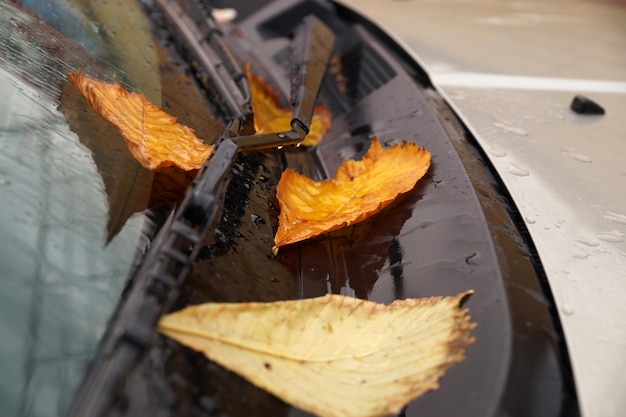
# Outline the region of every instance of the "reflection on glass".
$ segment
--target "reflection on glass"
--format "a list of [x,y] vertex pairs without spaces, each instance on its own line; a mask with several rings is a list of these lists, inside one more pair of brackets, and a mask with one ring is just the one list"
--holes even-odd
[[0,349],[0,368],[4,372],[0,389],[0,402],[7,416],[51,416],[60,414],[82,376],[83,370],[94,349],[120,293],[132,259],[142,223],[142,216],[134,217],[111,244],[105,247],[107,204],[102,181],[95,168],[88,150],[81,146],[65,124],[63,117],[49,101],[33,99],[37,92],[2,70],[2,96],[8,99],[0,103],[0,113],[3,117],[0,133],[0,235],[4,243],[0,255],[0,329],[3,339]]
[[[74,6],[65,1],[39,1],[20,4],[0,2],[0,209],[0,326],[2,341],[0,348],[0,407],[3,416],[57,416],[63,414],[118,300],[134,255],[144,219],[142,214],[133,214],[116,237],[107,245],[108,202],[102,177],[97,169],[93,155],[70,129],[63,114],[58,109],[59,86],[65,82],[65,73],[79,68],[88,69],[108,79],[118,79],[127,85],[140,86],[155,102],[161,102],[160,79],[156,55],[146,23],[137,6],[124,2],[122,14],[118,2],[82,2]],[[119,168],[114,174],[123,178],[128,173]]]

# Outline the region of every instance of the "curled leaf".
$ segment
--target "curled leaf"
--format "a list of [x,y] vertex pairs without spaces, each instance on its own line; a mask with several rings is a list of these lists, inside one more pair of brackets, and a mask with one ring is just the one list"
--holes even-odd
[[[286,131],[291,129],[291,122],[294,110],[281,108],[278,102],[277,95],[271,87],[265,83],[263,79],[252,72],[248,63],[246,70],[251,96],[251,104],[254,115],[254,121],[255,129],[257,134]],[[302,144],[306,146],[315,146],[321,141],[331,125],[332,120],[332,116],[329,110],[323,105],[315,106],[310,130]]]
[[337,171],[333,179],[322,181],[315,181],[289,169],[284,172],[277,187],[277,196],[280,206],[279,224],[275,239],[274,253],[279,247],[303,240],[362,221],[376,213],[389,204],[399,195],[412,189],[420,178],[427,172],[430,164],[430,153],[424,149],[406,141],[384,150],[375,136],[370,148],[361,161],[345,160]]
[[466,311],[458,306],[467,293],[456,296],[398,300],[389,305],[337,295],[331,295],[310,299],[269,303],[211,303],[192,307],[164,316],[158,324],[159,331],[185,345],[202,352],[210,359],[243,376],[253,383],[285,401],[309,412],[328,417],[340,416],[347,417],[385,416],[397,413],[410,400],[438,386],[437,380],[453,365],[463,360],[466,346],[474,341],[469,335],[473,326]]
[[177,123],[176,118],[161,110],[141,94],[134,92],[128,92],[115,82],[111,84],[97,81],[83,75],[80,70],[75,73],[69,73],[68,77],[89,103],[100,115],[115,126],[124,138],[129,149],[134,157],[146,168],[153,169],[175,166],[189,171],[200,168],[212,150],[212,146],[206,145],[196,137],[192,129],[188,127]]

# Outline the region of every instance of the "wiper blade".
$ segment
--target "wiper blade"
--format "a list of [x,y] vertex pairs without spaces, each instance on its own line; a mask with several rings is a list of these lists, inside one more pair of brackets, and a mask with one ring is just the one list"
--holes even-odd
[[76,395],[69,416],[101,416],[110,406],[118,383],[134,363],[137,358],[150,344],[153,339],[156,325],[162,313],[167,310],[176,299],[178,289],[185,279],[200,248],[199,242],[207,233],[214,219],[221,211],[221,206],[229,179],[230,169],[237,152],[237,147],[230,139],[220,138],[204,166],[188,191],[179,210],[173,212],[152,243],[148,252],[130,280],[125,296],[118,306],[116,313],[99,347],[98,353],[90,366]]
[[[221,83],[231,105],[232,118],[226,129],[218,136],[213,151],[197,175],[179,208],[172,213],[153,241],[149,250],[133,273],[107,330],[75,396],[68,415],[72,417],[96,417],[105,415],[114,404],[120,383],[154,339],[159,317],[172,306],[200,250],[200,243],[209,232],[214,221],[220,216],[225,195],[230,179],[231,168],[239,151],[297,144],[304,139],[310,128],[314,106],[335,38],[334,34],[317,18],[311,16],[306,19],[296,39],[299,55],[292,78],[292,97],[295,110],[289,131],[250,136],[251,116],[246,78],[226,80],[220,66],[215,66],[210,54],[202,62],[213,70],[206,69],[216,85]],[[173,8],[176,25],[188,25],[192,21]],[[185,38],[188,43],[201,43],[196,32],[183,29],[179,31],[189,33],[191,37]],[[174,3],[167,0],[155,0],[169,8]],[[237,92],[228,89],[237,84]],[[232,77],[232,68],[225,71]]]
[[[220,97],[229,111],[229,118],[237,117],[250,120],[252,113],[250,102],[250,92],[244,75],[241,71],[240,66],[225,43],[221,32],[211,17],[207,15],[203,17],[202,22],[200,26],[189,16],[182,9],[175,0],[155,0],[155,5],[160,8],[173,31],[180,36],[180,40],[191,57],[196,61],[211,83],[217,89],[216,95]],[[247,134],[254,133],[250,130]]]

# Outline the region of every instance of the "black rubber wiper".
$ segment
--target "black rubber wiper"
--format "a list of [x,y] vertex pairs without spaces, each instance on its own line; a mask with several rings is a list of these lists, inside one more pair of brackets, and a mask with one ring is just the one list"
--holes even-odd
[[206,15],[206,11],[193,2],[188,3],[194,12],[204,16],[199,26],[174,0],[155,0],[155,4],[159,7],[172,28],[180,37],[187,51],[199,64],[225,103],[232,118],[238,120],[240,131],[236,133],[242,136],[235,140],[241,150],[263,149],[289,145],[296,145],[303,141],[310,130],[315,102],[327,67],[335,37],[334,33],[323,23],[314,16],[309,16],[297,30],[293,42],[293,61],[291,87],[291,103],[294,107],[293,117],[290,124],[292,129],[288,131],[254,135],[252,110],[250,104],[250,92],[245,77],[222,37],[222,33],[210,16]]
[[[250,105],[250,92],[243,72],[224,41],[222,33],[209,14],[193,2],[188,3],[193,13],[199,15],[194,19],[186,13],[175,0],[155,0],[155,4],[163,14],[168,26],[178,38],[178,44],[183,46],[184,52],[190,55],[191,60],[195,61],[204,75],[210,82],[229,113],[228,118],[237,118],[250,119],[252,112]],[[254,130],[249,130],[245,134],[252,134]]]
[[[154,239],[148,251],[132,274],[107,330],[75,396],[67,416],[74,417],[93,417],[106,415],[114,405],[121,382],[154,340],[158,321],[162,314],[171,308],[198,254],[200,243],[209,232],[216,219],[221,215],[223,202],[230,178],[231,168],[238,152],[244,150],[270,148],[300,143],[309,131],[315,102],[334,42],[334,34],[317,18],[310,16],[305,19],[295,39],[300,55],[296,63],[292,82],[292,96],[295,108],[290,131],[258,135],[249,135],[251,115],[246,79],[238,76],[238,68],[232,68],[224,73],[218,68],[206,69],[214,84],[223,84],[226,94],[233,93],[227,101],[233,118],[217,139],[213,151],[197,175],[178,209],[171,214]],[[217,52],[203,40],[207,37],[168,0],[155,0],[166,14],[174,13],[171,22],[179,33],[183,33],[185,43],[198,54],[206,54],[208,47],[212,51],[200,62],[209,67],[216,65],[210,53],[216,53],[218,63],[230,62],[234,66],[235,61],[226,48]],[[221,78],[231,77],[230,81]]]

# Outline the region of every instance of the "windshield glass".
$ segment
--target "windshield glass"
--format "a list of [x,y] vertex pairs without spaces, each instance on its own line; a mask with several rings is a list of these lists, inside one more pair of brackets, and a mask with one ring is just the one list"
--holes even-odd
[[[172,113],[181,108],[179,118],[188,123],[195,118],[213,123],[206,107],[198,106],[199,97],[189,98],[190,83],[180,71],[159,62],[169,62],[167,52],[154,44],[148,21],[138,5],[125,1],[26,0],[21,3],[0,2],[0,196],[0,237],[3,241],[0,259],[0,329],[3,341],[0,345],[0,402],[3,416],[57,416],[65,411],[117,303],[135,256],[146,218],[142,212],[154,194],[152,188],[152,173],[141,168],[130,156],[119,134],[96,116],[67,81],[66,73],[80,70],[102,80],[119,82],[128,89],[141,92],[159,107],[165,102]],[[215,130],[195,129],[207,138]]]

